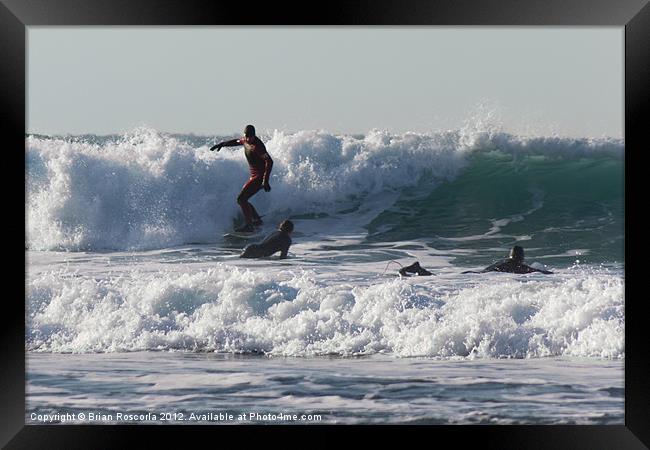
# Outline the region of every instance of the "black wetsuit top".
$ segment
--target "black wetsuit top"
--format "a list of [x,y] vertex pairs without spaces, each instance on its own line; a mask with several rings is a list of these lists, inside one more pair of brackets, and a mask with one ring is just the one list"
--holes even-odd
[[[502,261],[495,263],[489,266],[478,273],[483,273],[492,271],[514,273],[519,274],[523,274],[535,272],[539,272],[545,274],[552,274],[552,272],[544,270],[534,268],[527,265],[522,262],[511,259],[507,259]],[[465,273],[472,273],[470,272],[462,272]]]
[[273,161],[268,153],[264,144],[259,138],[255,137],[253,138],[251,143],[248,142],[244,136],[237,141],[240,145],[244,145],[245,151],[245,156],[248,162],[250,171],[251,178],[261,178],[268,181],[273,164]]
[[280,258],[286,258],[290,246],[292,242],[288,233],[281,231],[275,231],[275,232],[266,237],[260,244],[251,244],[246,247],[240,256],[242,258],[258,258],[270,256],[279,251],[281,252]]

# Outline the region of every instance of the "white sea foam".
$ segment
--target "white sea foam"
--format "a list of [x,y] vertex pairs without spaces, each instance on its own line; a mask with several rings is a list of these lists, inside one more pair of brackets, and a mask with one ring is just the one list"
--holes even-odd
[[624,358],[624,308],[622,279],[605,271],[585,272],[575,268],[554,277],[518,277],[500,274],[482,277],[471,285],[431,279],[414,283],[412,279],[360,284],[326,278],[311,271],[286,270],[270,273],[218,264],[213,268],[189,272],[169,271],[112,275],[99,278],[77,276],[64,270],[44,272],[34,276],[28,283],[28,318],[26,344],[29,351],[60,352],[103,352],[153,350],[240,352],[261,352],[274,355],[308,356],[329,354],[348,355],[386,353],[401,357],[530,358],[562,355],[588,357]]

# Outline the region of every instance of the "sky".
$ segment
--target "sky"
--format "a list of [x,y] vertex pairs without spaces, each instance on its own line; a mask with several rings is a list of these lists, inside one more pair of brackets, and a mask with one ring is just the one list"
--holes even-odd
[[119,134],[144,126],[165,132],[220,136],[240,132],[246,124],[254,124],[258,131],[319,129],[334,133],[353,134],[379,129],[395,133],[412,132],[424,133],[459,128],[489,118],[507,131],[522,134],[586,137],[624,137],[624,27],[615,27],[153,27],[28,27],[27,32],[27,132],[45,134]]

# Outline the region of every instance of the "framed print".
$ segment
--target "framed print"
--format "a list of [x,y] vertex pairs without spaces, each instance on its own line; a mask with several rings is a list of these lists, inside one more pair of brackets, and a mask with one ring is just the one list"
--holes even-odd
[[257,430],[261,439],[279,432],[361,430],[374,434],[415,431],[496,448],[643,448],[648,445],[648,391],[644,379],[647,358],[640,302],[629,286],[640,286],[640,263],[634,250],[643,114],[648,107],[648,2],[445,2],[330,2],[313,10],[287,5],[189,2],[5,1],[0,5],[3,97],[7,151],[24,170],[24,252],[24,285],[8,296],[5,328],[4,444],[8,449],[52,445],[70,448],[128,445],[142,431],[182,442],[198,430],[219,435]]

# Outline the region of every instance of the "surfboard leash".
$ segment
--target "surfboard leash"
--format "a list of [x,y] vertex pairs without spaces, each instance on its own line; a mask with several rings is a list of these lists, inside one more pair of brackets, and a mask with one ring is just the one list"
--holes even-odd
[[402,264],[397,261],[392,260],[387,263],[386,267],[383,272],[382,275],[384,275],[388,268],[391,263],[393,263],[398,264],[402,269],[404,266]]

